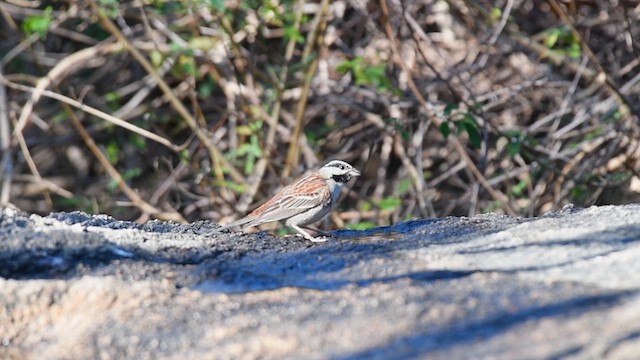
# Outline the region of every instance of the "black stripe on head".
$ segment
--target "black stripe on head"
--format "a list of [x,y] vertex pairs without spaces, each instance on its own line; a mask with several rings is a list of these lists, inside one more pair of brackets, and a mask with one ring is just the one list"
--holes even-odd
[[347,169],[348,167],[349,166],[345,163],[340,161],[336,161],[335,163],[330,162],[330,163],[326,165],[330,167],[335,167],[340,169],[343,170]]

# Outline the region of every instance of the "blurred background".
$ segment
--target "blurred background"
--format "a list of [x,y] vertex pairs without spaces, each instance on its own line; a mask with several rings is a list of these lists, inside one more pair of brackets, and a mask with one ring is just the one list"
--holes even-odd
[[152,219],[191,221],[203,219],[226,223],[250,211],[295,177],[332,159],[345,159],[365,174],[349,184],[339,208],[321,227],[367,228],[413,218],[467,216],[490,212],[534,217],[570,203],[581,206],[637,202],[640,191],[639,169],[640,7],[637,1],[553,0],[513,0],[491,1],[462,0],[246,1],[202,0],[172,1],[138,0],[39,1],[5,0],[0,3],[0,206],[13,206],[30,213],[80,210],[143,222]]

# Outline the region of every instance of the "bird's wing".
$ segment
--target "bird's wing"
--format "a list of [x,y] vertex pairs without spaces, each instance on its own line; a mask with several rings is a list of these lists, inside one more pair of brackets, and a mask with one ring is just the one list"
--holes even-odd
[[268,222],[277,221],[291,217],[318,206],[324,205],[331,201],[331,194],[329,189],[323,179],[314,174],[311,174],[304,177],[295,183],[284,188],[265,203],[250,213],[247,217],[252,217],[247,226],[253,226]]

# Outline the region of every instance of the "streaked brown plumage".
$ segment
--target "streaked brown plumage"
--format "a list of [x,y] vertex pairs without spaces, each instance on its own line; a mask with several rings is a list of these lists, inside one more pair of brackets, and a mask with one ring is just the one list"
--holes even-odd
[[318,221],[327,215],[336,205],[342,186],[354,176],[359,176],[360,172],[347,163],[339,160],[335,160],[328,163],[317,171],[307,174],[292,184],[282,189],[266,202],[251,212],[243,218],[224,226],[225,229],[241,225],[243,229],[269,222],[287,219],[286,225],[291,227],[304,237],[312,241],[326,241],[315,238],[299,227]]

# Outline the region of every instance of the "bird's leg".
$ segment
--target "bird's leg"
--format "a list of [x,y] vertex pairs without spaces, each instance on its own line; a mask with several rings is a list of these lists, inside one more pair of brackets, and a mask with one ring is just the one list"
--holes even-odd
[[292,228],[296,231],[306,239],[311,241],[314,242],[326,242],[327,240],[328,239],[322,237],[318,237],[316,238],[312,236],[307,232],[300,227],[296,225],[289,224],[288,226]]

